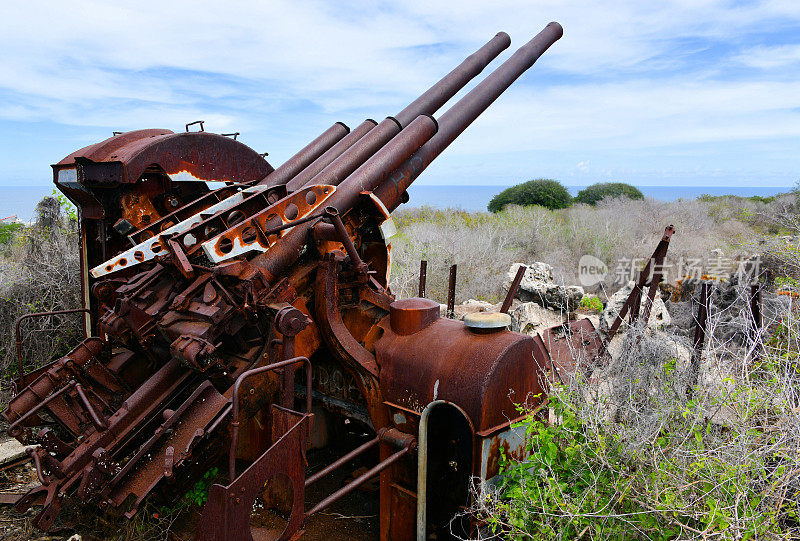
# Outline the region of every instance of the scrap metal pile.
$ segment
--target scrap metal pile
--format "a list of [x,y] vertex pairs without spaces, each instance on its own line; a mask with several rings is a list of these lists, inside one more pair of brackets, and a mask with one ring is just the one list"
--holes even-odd
[[[124,132],[73,153],[54,166],[55,185],[79,207],[86,339],[61,359],[20,376],[5,416],[12,437],[39,445],[31,452],[41,484],[18,501],[18,509],[42,506],[34,524],[50,529],[66,496],[134,515],[148,496],[169,481],[194,478],[222,457],[227,457],[229,484],[212,485],[198,533],[199,539],[251,539],[250,514],[270,479],[283,478],[282,489],[270,492],[289,517],[281,540],[298,535],[306,519],[367,481],[379,475],[381,539],[418,539],[445,527],[456,512],[468,503],[471,477],[487,482],[497,475],[501,451],[518,458],[525,436],[510,426],[519,415],[514,402],[541,401],[552,348],[559,347],[559,365],[570,348],[536,338],[506,330],[505,313],[470,324],[440,317],[440,304],[424,298],[396,300],[389,290],[391,212],[408,199],[407,189],[425,168],[563,34],[559,24],[553,22],[438,118],[431,116],[511,44],[508,35],[500,33],[397,115],[378,123],[369,119],[351,131],[341,122],[332,126],[277,169],[230,134],[159,129]],[[334,426],[333,418],[361,424],[373,439],[308,477],[305,456],[310,437]],[[377,447],[379,462],[351,483],[306,508],[305,489],[347,461]],[[600,347],[591,325],[575,335],[596,350]]]

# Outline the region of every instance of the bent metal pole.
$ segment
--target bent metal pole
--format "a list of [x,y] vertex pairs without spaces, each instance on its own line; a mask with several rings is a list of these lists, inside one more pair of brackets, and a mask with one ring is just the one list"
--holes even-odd
[[563,29],[559,23],[551,22],[529,42],[518,50],[505,62],[489,75],[438,119],[439,127],[437,134],[391,174],[389,180],[376,188],[375,193],[390,211],[395,209],[402,201],[403,194],[420,173],[518,78],[531,67],[544,52],[563,35]]

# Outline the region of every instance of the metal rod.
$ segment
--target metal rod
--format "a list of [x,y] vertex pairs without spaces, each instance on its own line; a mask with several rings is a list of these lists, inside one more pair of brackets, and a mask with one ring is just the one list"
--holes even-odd
[[229,457],[229,482],[233,482],[236,477],[235,460],[235,453],[238,440],[239,423],[238,419],[239,411],[239,390],[244,380],[254,375],[265,372],[281,368],[302,362],[306,365],[306,385],[307,389],[306,406],[306,414],[310,414],[312,405],[311,387],[312,385],[312,367],[310,361],[305,357],[296,357],[291,359],[252,369],[244,372],[239,376],[234,384],[232,399],[232,423],[231,446]]
[[79,398],[90,416],[93,425],[99,430],[105,430],[107,427],[106,423],[96,412],[84,391],[80,383],[76,383],[74,386]]
[[9,425],[7,431],[10,435],[15,436],[14,432],[17,427],[26,420],[48,404],[57,397],[73,387],[76,383],[73,379],[60,389],[49,395],[18,419]]
[[352,265],[355,270],[362,273],[366,271],[366,265],[361,259],[359,254],[343,223],[338,211],[335,207],[330,206],[325,208],[325,214],[335,228],[338,235],[339,241],[343,244]]
[[751,284],[750,295],[751,327],[751,338],[754,344],[754,353],[757,359],[760,354],[761,345],[758,341],[759,334],[763,323],[761,304],[761,286],[759,283]]
[[671,237],[675,233],[674,225],[670,225],[665,228],[664,234],[652,255],[640,273],[637,281],[627,300],[623,305],[610,328],[606,334],[605,340],[598,351],[598,358],[604,356],[607,350],[608,345],[618,330],[627,313],[631,312],[630,324],[634,324],[638,314],[638,309],[640,305],[642,290],[649,276],[651,267],[654,261],[659,258],[663,261],[666,255]]
[[307,487],[314,483],[323,477],[375,446],[380,442],[380,436],[368,441],[327,466],[306,479],[305,486]]
[[693,342],[693,350],[690,362],[690,374],[687,389],[687,394],[691,400],[693,389],[698,381],[700,364],[702,352],[706,341],[707,331],[707,323],[710,310],[710,300],[711,282],[703,282],[701,285],[700,300],[693,298],[694,303],[698,305],[697,314],[694,319],[695,323],[695,330]]
[[559,23],[551,22],[529,42],[518,50],[507,60],[454,105],[439,117],[440,129],[437,134],[390,174],[393,182],[384,183],[374,192],[384,203],[388,210],[392,211],[401,203],[403,195],[410,185],[439,154],[446,148],[517,79],[534,64],[537,59],[564,33]]
[[518,269],[514,279],[511,284],[500,310],[501,313],[508,313],[509,310],[515,297],[527,268],[525,265],[521,265]]
[[18,378],[22,378],[24,369],[22,355],[22,341],[20,324],[23,320],[32,318],[81,312],[90,313],[89,308],[81,308],[79,309],[74,309],[32,313],[23,315],[17,318],[15,322],[16,351],[18,364]]
[[37,476],[40,482],[43,486],[47,486],[50,484],[50,480],[49,476],[45,475],[43,471],[40,458],[38,454],[35,449],[30,449],[26,452],[32,457],[34,464]]
[[426,288],[427,268],[427,260],[421,260],[420,263],[419,282],[418,293],[418,297],[423,298],[425,297]]
[[394,463],[409,451],[410,447],[407,446],[388,457],[379,463],[371,469],[349,483],[342,488],[328,496],[306,513],[307,518],[327,507],[348,494]]
[[454,311],[455,297],[456,283],[457,265],[453,264],[450,268],[449,275],[448,293],[447,302],[447,318],[454,318]]

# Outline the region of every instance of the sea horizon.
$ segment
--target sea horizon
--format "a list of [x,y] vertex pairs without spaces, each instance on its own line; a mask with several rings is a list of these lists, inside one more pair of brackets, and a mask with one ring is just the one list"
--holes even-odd
[[[439,208],[453,208],[472,212],[485,211],[491,198],[510,186],[484,185],[423,185],[411,185],[409,192],[410,199],[405,208],[428,206]],[[645,196],[662,201],[672,201],[680,199],[694,199],[706,194],[715,196],[732,195],[745,197],[758,196],[766,197],[788,192],[793,188],[783,186],[637,186]],[[16,186],[0,186],[0,220],[16,215],[18,219],[28,223],[34,216],[36,204],[44,197],[53,194],[54,185]],[[586,185],[564,185],[574,197]]]

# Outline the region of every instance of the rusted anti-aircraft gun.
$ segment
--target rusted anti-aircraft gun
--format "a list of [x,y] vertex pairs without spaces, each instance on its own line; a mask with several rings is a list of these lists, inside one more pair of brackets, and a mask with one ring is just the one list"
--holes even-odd
[[[351,131],[338,122],[277,169],[235,138],[199,131],[144,130],[121,133],[71,154],[53,167],[56,186],[79,207],[86,339],[62,359],[20,376],[5,416],[11,436],[39,446],[31,452],[41,483],[20,500],[17,507],[43,506],[34,524],[48,530],[67,495],[134,515],[146,497],[166,482],[189,478],[223,456],[227,457],[228,482],[211,486],[199,533],[201,540],[253,539],[249,520],[253,505],[271,479],[283,478],[283,490],[270,491],[289,517],[280,539],[296,537],[307,519],[373,477],[379,478],[381,539],[422,539],[436,530],[449,531],[448,521],[468,500],[471,477],[487,482],[497,475],[501,452],[518,457],[525,437],[511,426],[519,415],[514,403],[540,401],[550,361],[549,342],[506,330],[508,315],[471,324],[440,317],[440,304],[424,298],[398,300],[389,292],[391,212],[408,198],[407,189],[424,169],[563,34],[559,24],[553,22],[435,120],[432,115],[511,44],[502,32],[399,113],[378,123],[369,119]],[[362,425],[373,438],[308,477],[305,459],[309,438],[343,418]],[[348,461],[378,448],[378,463],[354,481],[306,509],[305,489]],[[340,382],[329,386],[318,375],[325,373]],[[206,181],[222,183],[211,191]]]

